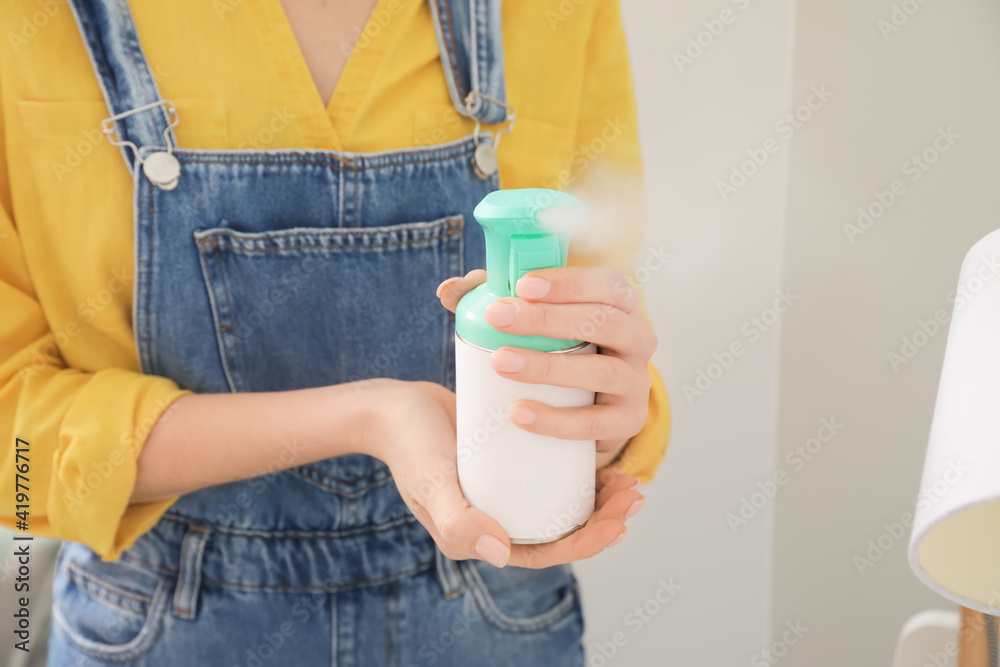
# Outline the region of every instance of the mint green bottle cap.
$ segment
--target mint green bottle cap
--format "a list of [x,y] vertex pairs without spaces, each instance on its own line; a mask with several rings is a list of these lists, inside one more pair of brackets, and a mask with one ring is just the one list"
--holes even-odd
[[495,191],[486,196],[474,209],[474,216],[485,232],[487,263],[487,281],[469,292],[460,300],[456,310],[456,332],[465,342],[491,351],[506,345],[549,352],[579,346],[583,341],[558,339],[535,335],[527,336],[500,331],[485,322],[485,308],[500,298],[513,296],[517,280],[532,270],[565,266],[568,252],[568,231],[563,224],[557,229],[541,220],[551,213],[555,217],[583,215],[584,207],[573,195],[546,189],[515,189]]

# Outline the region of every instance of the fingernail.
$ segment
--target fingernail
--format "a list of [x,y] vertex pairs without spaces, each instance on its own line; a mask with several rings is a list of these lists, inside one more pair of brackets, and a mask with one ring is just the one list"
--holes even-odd
[[530,408],[526,406],[518,404],[514,404],[509,407],[508,412],[508,418],[512,421],[518,424],[530,424],[534,422],[536,417],[535,412]]
[[644,504],[645,500],[644,498],[640,498],[632,503],[627,510],[625,514],[625,518],[626,520],[632,517],[641,510]]
[[437,298],[440,298],[442,292],[445,287],[449,284],[460,280],[460,277],[452,277],[445,280],[440,283],[436,290],[436,294]]
[[640,487],[642,483],[638,479],[633,477],[634,482],[630,485],[629,489],[635,489]]
[[489,534],[484,534],[478,540],[475,547],[475,552],[483,559],[498,568],[504,567],[508,562],[510,555],[510,549],[495,537]]
[[545,297],[548,293],[550,289],[550,282],[542,278],[528,276],[520,278],[516,284],[516,296],[533,299],[539,299]]
[[503,302],[494,302],[485,308],[486,322],[492,326],[508,326],[514,323],[517,312],[517,308],[514,304]]
[[494,369],[504,372],[516,372],[522,370],[525,364],[524,357],[520,354],[507,350],[497,350],[492,353],[492,361]]
[[607,549],[608,548],[615,546],[622,542],[628,533],[627,529],[624,531],[608,545]]

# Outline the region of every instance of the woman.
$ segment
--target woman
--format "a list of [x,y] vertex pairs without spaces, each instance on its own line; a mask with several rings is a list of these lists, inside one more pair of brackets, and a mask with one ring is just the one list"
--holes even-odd
[[[636,120],[617,3],[72,0],[70,3],[5,2],[0,21],[12,45],[1,57],[4,176],[0,197],[1,423],[10,441],[30,442],[30,532],[65,539],[55,583],[50,661],[54,664],[582,664],[581,615],[570,561],[586,558],[621,540],[625,521],[642,506],[638,485],[649,478],[662,458],[669,426],[663,386],[648,360],[656,344],[635,290],[617,290],[622,274],[585,266],[532,272],[518,283],[518,296],[492,308],[491,325],[514,333],[565,335],[598,307],[607,315],[593,337],[603,355],[559,360],[507,347],[492,358],[498,374],[599,391],[597,406],[563,410],[521,400],[508,417],[526,430],[598,442],[598,511],[584,528],[551,545],[513,545],[495,521],[465,503],[455,475],[453,315],[460,295],[483,280],[483,234],[470,213],[481,197],[498,188],[567,185],[597,158],[638,172]],[[3,460],[4,497],[14,498],[14,447]],[[490,162],[494,136],[516,124]],[[7,526],[19,520],[12,509],[3,513]]]

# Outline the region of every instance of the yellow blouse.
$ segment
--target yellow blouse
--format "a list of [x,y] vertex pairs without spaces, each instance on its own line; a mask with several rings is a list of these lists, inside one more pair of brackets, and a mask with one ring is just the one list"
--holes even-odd
[[[0,32],[8,43],[0,51],[0,432],[6,445],[0,458],[0,523],[13,527],[18,520],[15,510],[16,437],[29,442],[29,532],[85,543],[106,558],[115,558],[156,523],[173,501],[129,506],[136,460],[151,426],[171,402],[185,393],[171,380],[140,373],[131,323],[133,264],[132,184],[119,152],[99,131],[107,109],[70,9],[60,1],[5,0],[0,8]],[[163,96],[176,104],[181,121],[175,133],[180,147],[206,149],[321,149],[371,152],[445,142],[470,134],[474,125],[454,111],[446,88],[429,8],[422,0],[381,0],[360,36],[328,106],[324,107],[278,0],[131,0],[137,30]],[[596,0],[580,4],[546,0],[506,0],[503,10],[508,98],[517,111],[517,124],[498,149],[502,187],[568,187],[596,156],[640,172],[637,122],[618,0]],[[648,424],[630,443],[618,466],[648,482],[664,455],[669,433],[669,411],[664,385],[654,367]],[[571,263],[616,265],[611,257],[572,257]],[[634,235],[627,235],[625,251],[635,254]]]

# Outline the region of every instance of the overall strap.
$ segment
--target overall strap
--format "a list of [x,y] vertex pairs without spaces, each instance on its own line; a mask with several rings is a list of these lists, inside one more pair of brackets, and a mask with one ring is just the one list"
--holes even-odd
[[[170,115],[165,105],[157,103],[162,101],[155,79],[141,48],[131,13],[126,0],[68,0],[78,25],[112,117],[144,107],[148,108],[115,120],[114,127],[119,142],[133,142],[145,155],[152,149],[161,149],[168,145],[177,146],[171,127]],[[130,172],[134,173],[136,157],[131,149],[123,143],[122,153]]]
[[[473,117],[486,125],[508,120],[505,83],[500,0],[429,0],[446,80],[453,103],[462,115]],[[475,93],[466,105],[469,93]]]

